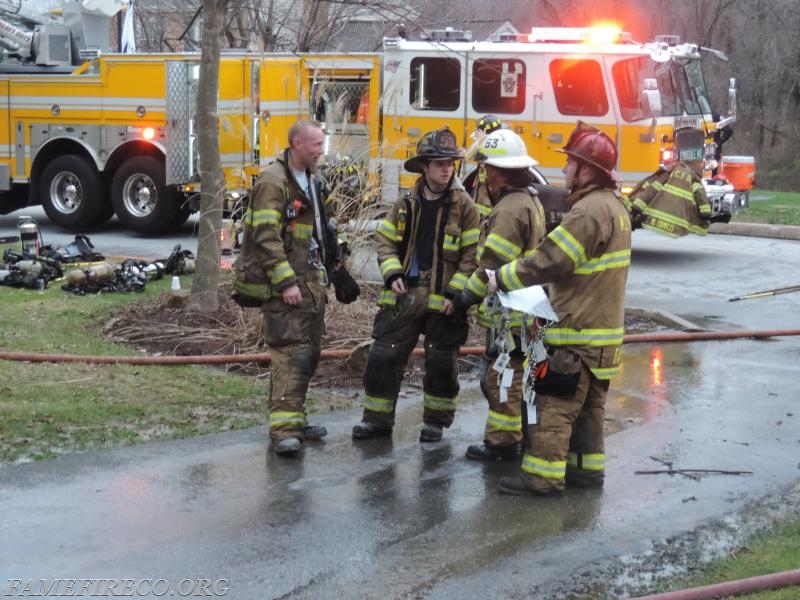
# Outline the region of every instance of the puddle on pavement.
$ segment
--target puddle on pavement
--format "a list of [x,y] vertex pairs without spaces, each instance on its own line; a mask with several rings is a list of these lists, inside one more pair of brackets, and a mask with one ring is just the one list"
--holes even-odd
[[664,344],[632,344],[624,347],[621,373],[612,382],[606,402],[606,434],[610,435],[628,427],[648,422],[683,401],[689,394],[690,389],[700,378],[701,358],[684,343],[668,343]]

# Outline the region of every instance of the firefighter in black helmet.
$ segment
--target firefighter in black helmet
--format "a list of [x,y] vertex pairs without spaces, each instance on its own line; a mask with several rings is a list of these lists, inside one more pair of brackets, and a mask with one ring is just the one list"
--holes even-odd
[[395,408],[406,363],[421,334],[425,336],[425,373],[423,383],[424,409],[420,442],[433,442],[441,440],[443,428],[452,424],[459,390],[457,360],[459,346],[467,340],[468,326],[465,314],[454,314],[453,300],[463,289],[476,264],[479,218],[475,205],[455,175],[455,161],[462,158],[454,133],[445,127],[426,134],[420,139],[415,156],[405,162],[405,170],[420,174],[411,191],[395,203],[377,229],[376,240],[378,260],[384,283],[378,302],[380,309],[374,320],[373,336],[364,377],[363,418],[352,430],[354,440],[390,435],[395,422]]
[[505,128],[501,120],[496,115],[488,114],[482,117],[476,124],[476,130],[484,135],[487,135],[499,129]]

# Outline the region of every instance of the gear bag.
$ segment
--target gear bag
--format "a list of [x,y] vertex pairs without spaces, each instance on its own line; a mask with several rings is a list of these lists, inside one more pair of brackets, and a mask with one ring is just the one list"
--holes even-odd
[[558,397],[572,397],[578,389],[582,367],[581,360],[578,355],[565,348],[556,348],[548,357],[548,367],[542,370],[542,375],[535,380],[534,387],[536,393]]

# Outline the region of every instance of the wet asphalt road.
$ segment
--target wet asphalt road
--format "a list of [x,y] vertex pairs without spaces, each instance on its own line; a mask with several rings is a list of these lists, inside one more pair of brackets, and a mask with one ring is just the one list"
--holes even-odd
[[[83,232],[88,236],[96,251],[109,258],[138,258],[152,260],[169,256],[175,244],[181,244],[181,248],[197,252],[197,216],[195,212],[184,225],[175,232],[157,236],[144,236],[125,229],[115,217],[108,223],[99,228]],[[63,248],[75,240],[75,233],[63,229],[51,223],[40,206],[19,209],[7,215],[0,215],[0,236],[18,235],[17,223],[20,216],[30,216],[35,220],[41,232],[43,244],[50,245],[54,248]]]
[[[0,468],[0,591],[8,579],[99,578],[167,579],[173,588],[183,579],[228,579],[231,598],[418,598],[555,597],[575,576],[627,558],[646,555],[659,543],[754,510],[751,505],[800,484],[800,412],[796,400],[800,337],[774,339],[626,345],[624,373],[613,382],[608,402],[608,475],[604,491],[571,490],[562,498],[533,499],[502,496],[495,489],[500,476],[514,473],[515,466],[476,464],[462,457],[467,444],[480,439],[486,408],[476,387],[467,385],[454,425],[440,444],[418,444],[421,409],[421,391],[406,387],[393,440],[353,443],[348,435],[358,410],[315,416],[331,432],[324,442],[308,445],[301,459],[283,461],[266,451],[264,428],[73,456]],[[733,303],[726,299],[745,293],[800,284],[800,242],[723,235],[672,240],[640,231],[636,231],[627,305],[669,312],[713,330],[800,329],[800,292]],[[665,468],[656,458],[682,468],[752,471],[751,475],[702,475],[698,480],[665,474],[637,475],[635,471]]]

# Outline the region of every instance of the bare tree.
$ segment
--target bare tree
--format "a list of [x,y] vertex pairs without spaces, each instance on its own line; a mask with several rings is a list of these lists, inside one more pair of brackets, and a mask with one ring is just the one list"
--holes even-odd
[[220,275],[220,251],[218,233],[221,228],[225,181],[220,156],[218,134],[218,98],[221,39],[228,0],[203,0],[204,19],[203,24],[202,51],[199,76],[196,120],[198,129],[199,163],[202,191],[201,196],[196,270],[193,278],[192,291],[188,308],[205,312],[212,312],[218,309],[218,291]]

